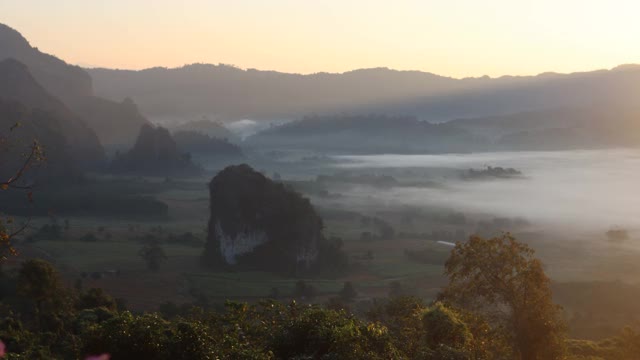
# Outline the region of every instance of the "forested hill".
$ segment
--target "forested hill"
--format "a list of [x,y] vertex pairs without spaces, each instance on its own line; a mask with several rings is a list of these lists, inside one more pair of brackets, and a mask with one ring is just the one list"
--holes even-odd
[[631,95],[639,90],[640,67],[631,65],[605,70],[567,74],[546,73],[535,76],[505,76],[498,78],[487,77],[456,79],[418,71],[398,71],[385,68],[363,69],[338,74],[322,73],[303,75],[251,69],[245,70],[225,65],[195,64],[177,68],[152,68],[138,71],[102,69],[87,69],[94,80],[95,91],[100,96],[117,100],[128,95],[139,104],[142,112],[151,117],[166,120],[190,118],[205,115],[225,120],[250,119],[293,119],[313,113],[324,115],[345,111],[362,114],[374,113],[405,114],[414,115],[423,120],[440,122],[458,118],[479,117],[568,106],[578,106],[609,100],[628,103],[633,100]]
[[51,93],[66,101],[79,97],[93,95],[92,84],[92,80],[88,73],[79,67],[70,65],[54,56],[44,53],[33,47],[29,43],[19,32],[5,25],[0,23],[0,60],[8,58],[14,58],[25,64],[31,71],[33,75],[41,85]]
[[332,111],[351,108],[355,105],[364,105],[392,99],[410,98],[421,95],[445,93],[461,89],[485,81],[476,79],[462,81],[417,71],[397,71],[384,68],[357,70],[341,74],[320,73],[307,75],[284,73],[272,71],[244,70],[232,66],[222,65],[195,64],[177,68],[154,68],[138,71],[102,69],[87,69],[94,80],[94,86],[98,95],[114,99],[124,95],[132,97],[140,105],[143,112],[154,118],[179,118],[206,115],[213,115],[224,120],[251,118],[268,118],[291,117],[317,112]]
[[409,116],[361,115],[338,115],[322,117],[318,116],[309,117],[269,129],[247,139],[247,143],[253,146],[267,148],[278,147],[325,151],[348,151],[360,153],[405,153],[463,151],[482,148],[483,144],[482,140],[463,129],[447,124],[432,124]]
[[[47,122],[40,122],[40,130],[32,134],[33,138],[44,140],[50,133],[54,132],[65,138],[65,143],[70,146],[69,152],[72,158],[79,163],[93,167],[101,164],[104,160],[104,153],[101,145],[94,131],[87,126],[83,119],[71,111],[68,107],[38,84],[31,74],[28,68],[17,60],[9,59],[0,62],[0,99],[13,102],[18,102],[30,110],[36,109],[49,114],[43,118],[51,119]],[[13,124],[6,123],[7,119],[3,119],[4,127],[0,131],[5,134]],[[50,149],[54,151],[61,149]]]
[[110,100],[94,96],[91,76],[80,67],[71,65],[56,57],[42,52],[33,46],[17,31],[0,23],[0,61],[8,59],[14,59],[24,64],[37,83],[50,95],[60,100],[66,107],[79,116],[95,131],[103,145],[132,143],[141,126],[147,123],[146,119],[139,113],[137,107],[123,96]]

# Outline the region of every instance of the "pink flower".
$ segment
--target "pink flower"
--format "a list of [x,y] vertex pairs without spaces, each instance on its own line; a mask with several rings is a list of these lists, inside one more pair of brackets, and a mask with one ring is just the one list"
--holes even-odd
[[84,360],[110,360],[110,355],[105,353],[106,354],[94,355],[89,356]]
[[0,339],[0,358],[4,357],[6,354],[6,346]]

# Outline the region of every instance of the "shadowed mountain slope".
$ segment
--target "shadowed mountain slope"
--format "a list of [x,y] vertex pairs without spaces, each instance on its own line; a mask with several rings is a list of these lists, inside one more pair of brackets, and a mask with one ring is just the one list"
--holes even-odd
[[122,102],[123,97],[116,97],[117,101],[104,99],[94,96],[91,76],[84,70],[77,66],[70,65],[52,55],[46,54],[31,46],[27,40],[17,31],[0,23],[0,60],[13,58],[26,65],[36,82],[42,86],[46,92],[59,99],[72,111],[81,116],[86,123],[94,130],[104,145],[132,143],[140,127],[148,122],[129,101]]
[[70,148],[70,157],[85,166],[92,167],[100,166],[105,161],[104,152],[94,131],[77,115],[70,110],[59,100],[50,94],[36,82],[25,65],[13,59],[8,59],[0,62],[0,98],[9,101],[19,102],[29,109],[36,109],[48,113],[48,117],[54,119],[56,125],[52,124],[50,128],[56,128],[65,139]]

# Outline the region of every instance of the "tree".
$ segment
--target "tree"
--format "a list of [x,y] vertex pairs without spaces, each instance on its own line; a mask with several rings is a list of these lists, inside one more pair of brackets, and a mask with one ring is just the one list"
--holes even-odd
[[317,307],[306,307],[290,306],[285,318],[276,325],[271,327],[269,331],[273,334],[267,348],[272,351],[275,359],[348,359],[352,360],[403,359],[402,353],[393,345],[389,332],[383,325],[376,323],[367,323],[342,311],[329,310]]
[[350,301],[354,300],[357,296],[357,292],[352,282],[348,281],[346,282],[345,282],[339,294],[342,299],[346,301]]
[[293,297],[300,298],[309,299],[313,299],[316,295],[317,292],[314,286],[310,284],[307,284],[304,280],[300,280],[296,282],[293,292]]
[[60,321],[58,314],[64,313],[70,306],[70,300],[68,292],[61,283],[57,272],[52,265],[45,261],[38,259],[32,259],[24,262],[19,271],[17,282],[17,294],[25,298],[25,301],[33,301],[35,305],[35,318],[39,326],[44,326],[43,319],[49,320],[49,326]]
[[526,245],[518,242],[509,234],[485,240],[478,236],[472,236],[467,243],[457,243],[445,265],[445,273],[449,278],[449,284],[443,294],[443,298],[453,304],[476,312],[485,316],[494,329],[501,329],[502,336],[512,344],[515,358],[525,360],[550,360],[563,358],[565,326],[561,318],[561,308],[553,303],[549,279],[544,272],[542,264],[534,255],[534,251]]
[[167,260],[167,257],[163,249],[157,241],[151,241],[147,244],[139,251],[139,255],[143,258],[147,265],[148,269],[155,272],[159,270],[161,263]]
[[422,319],[424,332],[424,344],[427,347],[421,352],[433,359],[470,359],[470,352],[472,348],[473,340],[473,335],[461,315],[456,312],[442,303],[438,302],[433,305],[424,311]]
[[423,347],[422,340],[422,324],[421,315],[424,311],[426,307],[422,299],[416,297],[406,296],[401,296],[380,302],[376,301],[371,309],[366,314],[367,320],[371,322],[384,324],[388,329],[391,339],[395,346],[402,349],[408,358],[418,358],[418,351]]
[[399,281],[394,280],[389,283],[389,292],[388,297],[393,298],[398,297],[404,295],[405,292],[402,285]]
[[[43,150],[38,141],[34,140],[30,146],[27,154],[24,160],[19,167],[12,175],[0,182],[0,189],[4,191],[11,189],[15,189],[27,191],[27,198],[30,203],[32,200],[32,185],[28,184],[23,184],[21,180],[31,167],[44,160]],[[12,240],[26,229],[29,224],[29,220],[16,229],[12,229],[14,219],[10,218],[0,218],[0,261],[6,259],[6,254],[14,255],[18,254],[12,245]],[[5,137],[0,137],[0,146],[4,151],[9,152],[8,147],[8,139]],[[18,122],[10,128],[10,132],[21,125]]]
[[81,293],[76,303],[76,307],[79,309],[92,309],[101,307],[113,311],[117,309],[116,302],[111,296],[107,294],[100,288],[91,288],[84,293]]
[[17,290],[18,294],[31,299],[37,302],[41,302],[54,297],[56,293],[61,287],[57,272],[49,263],[39,259],[32,259],[24,262],[19,271],[17,286]]

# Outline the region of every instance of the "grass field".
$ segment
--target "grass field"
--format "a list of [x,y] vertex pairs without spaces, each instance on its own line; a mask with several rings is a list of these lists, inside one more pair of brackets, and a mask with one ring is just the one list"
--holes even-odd
[[[20,260],[31,257],[40,257],[55,263],[70,286],[81,280],[83,288],[100,287],[117,297],[125,299],[132,310],[152,310],[165,301],[182,303],[194,300],[193,293],[204,294],[214,301],[221,302],[227,299],[252,301],[269,296],[276,290],[281,298],[290,298],[298,279],[264,272],[249,271],[239,272],[214,272],[201,266],[200,259],[206,237],[209,201],[205,178],[189,180],[146,179],[140,184],[118,184],[133,192],[144,186],[156,198],[169,206],[169,217],[164,220],[137,220],[86,216],[60,217],[54,220],[61,226],[68,222],[69,226],[58,241],[43,239],[18,246],[24,255],[11,262],[15,268]],[[409,236],[403,238],[364,240],[361,233],[376,230],[362,222],[363,215],[379,217],[392,224],[397,233],[428,233],[435,228],[450,231],[464,225],[471,232],[472,219],[465,225],[451,223],[449,213],[432,210],[380,208],[365,214],[350,208],[341,199],[313,200],[325,222],[324,232],[327,237],[337,236],[343,239],[345,252],[349,255],[351,267],[349,273],[338,279],[301,279],[316,289],[318,296],[314,301],[324,301],[338,294],[346,281],[351,281],[358,291],[360,300],[387,296],[392,282],[399,282],[409,293],[433,299],[446,282],[440,261],[420,263],[408,259],[404,251],[426,250],[436,259],[446,259],[451,248],[431,241]],[[535,246],[545,263],[547,272],[556,280],[573,281],[586,277],[606,280],[613,276],[622,279],[638,271],[636,256],[623,247],[618,249],[603,245],[577,248],[569,239],[549,239],[543,244],[544,234],[532,232],[519,238]],[[158,272],[151,272],[138,254],[147,235],[160,239],[167,258]],[[167,242],[168,234],[180,235],[190,231],[201,243],[181,244]],[[51,216],[33,219],[28,233],[34,233],[41,227],[54,221]],[[79,241],[88,234],[94,235],[96,242]],[[591,261],[584,263],[567,254],[572,254]],[[92,276],[97,273],[118,275]]]
[[[211,298],[221,301],[225,299],[250,300],[270,296],[275,288],[280,297],[290,297],[298,279],[264,272],[251,271],[239,272],[212,272],[199,265],[202,247],[166,243],[162,245],[168,259],[156,274],[146,269],[145,262],[137,255],[143,244],[130,238],[141,233],[146,233],[157,225],[148,223],[139,224],[139,230],[133,234],[128,230],[131,223],[111,222],[105,226],[104,232],[111,232],[114,240],[106,240],[102,238],[94,242],[88,242],[76,240],[38,241],[27,246],[28,252],[52,260],[71,284],[81,278],[85,287],[101,287],[118,297],[124,298],[133,309],[143,310],[155,307],[165,301],[185,302],[189,300],[189,291],[195,289]],[[353,282],[362,298],[386,296],[392,281],[398,281],[412,288],[426,288],[440,283],[442,266],[417,264],[407,260],[403,253],[404,248],[424,248],[424,241],[410,240],[381,240],[370,242],[355,240],[346,240],[344,248],[352,257],[353,271],[339,279],[302,279],[316,289],[319,299],[336,296],[347,280]],[[74,226],[71,237],[76,237],[86,232],[97,233],[94,219],[69,219]],[[164,232],[178,232],[187,230],[191,227],[186,222],[162,223]],[[118,278],[108,277],[97,279],[86,277],[82,278],[82,274],[100,273],[118,271]],[[358,256],[367,252],[373,253],[373,259],[363,260]]]
[[[138,254],[143,245],[140,239],[150,235],[165,240],[169,234],[179,235],[189,231],[204,243],[208,218],[208,191],[205,179],[182,180],[144,179],[142,186],[151,186],[155,197],[169,206],[169,218],[165,220],[131,221],[114,218],[68,217],[56,219],[58,224],[70,223],[60,240],[40,240],[22,245],[25,257],[42,257],[55,263],[70,284],[81,280],[83,287],[100,287],[117,297],[124,298],[133,310],[152,310],[165,301],[185,302],[194,300],[190,294],[198,292],[218,301],[226,299],[251,300],[269,296],[276,289],[280,297],[290,297],[298,279],[262,272],[213,272],[202,267],[200,261],[203,246],[162,242],[167,259],[158,272],[151,272]],[[448,249],[442,248],[430,241],[413,239],[378,239],[374,241],[360,240],[360,234],[367,230],[361,223],[361,214],[325,203],[320,211],[325,219],[325,236],[340,236],[344,241],[344,249],[350,257],[351,271],[343,277],[334,279],[302,279],[317,290],[319,302],[338,294],[346,280],[353,283],[362,299],[387,296],[391,282],[399,282],[413,293],[431,298],[443,283],[442,266],[416,263],[408,260],[403,251],[430,248],[446,258]],[[33,219],[31,232],[53,221],[49,216]],[[79,241],[88,234],[95,235],[96,241]],[[97,273],[117,273],[117,276],[91,276]],[[126,185],[134,189],[139,185]],[[383,215],[393,220],[393,215]]]

